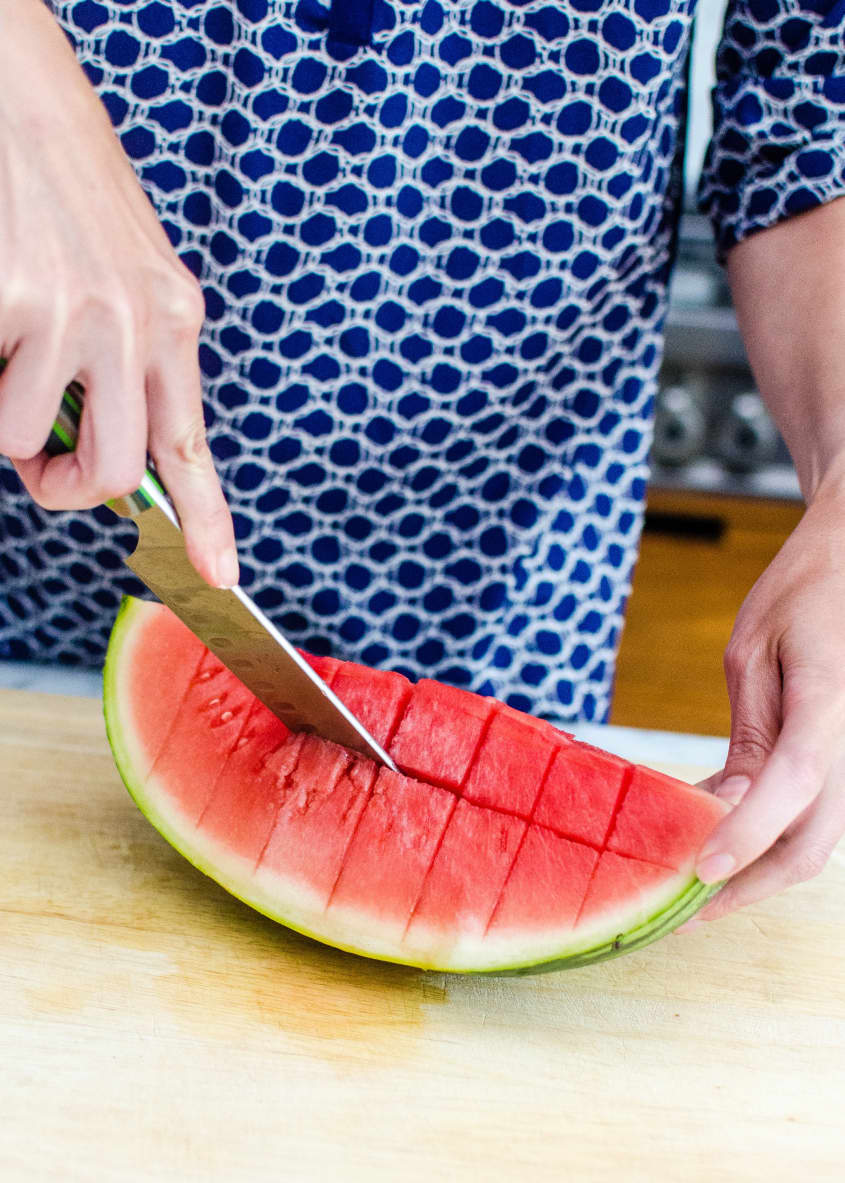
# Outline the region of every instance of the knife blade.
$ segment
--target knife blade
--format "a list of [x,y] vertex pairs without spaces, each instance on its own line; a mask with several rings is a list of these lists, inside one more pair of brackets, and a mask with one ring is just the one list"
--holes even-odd
[[[256,696],[293,731],[310,731],[334,742],[360,751],[395,771],[397,765],[287,639],[240,587],[221,589],[208,586],[189,561],[175,509],[158,477],[148,469],[137,492],[107,503],[116,514],[133,520],[139,531],[137,546],[124,562]],[[74,450],[85,392],[75,381],[65,391],[59,413],[46,447],[51,454]]]

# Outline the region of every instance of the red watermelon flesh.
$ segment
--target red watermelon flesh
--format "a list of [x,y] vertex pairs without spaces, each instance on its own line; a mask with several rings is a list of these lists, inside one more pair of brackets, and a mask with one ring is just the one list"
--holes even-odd
[[257,868],[257,880],[271,884],[277,879],[289,879],[294,884],[306,885],[315,903],[322,909],[326,907],[344,863],[348,848],[375,781],[376,769],[371,761],[358,758],[345,749],[310,736],[302,744],[294,767],[287,777],[283,794]]
[[[441,945],[441,955],[455,956],[455,944],[468,938],[482,939],[528,825],[523,819],[459,800],[451,815],[441,842],[421,889],[405,938],[409,949],[417,946],[428,952],[438,941]],[[443,915],[453,916],[453,932],[444,934]],[[473,861],[472,874],[467,873],[468,851]]]
[[724,805],[718,798],[682,784],[673,778],[648,768],[634,767],[630,784],[616,816],[607,843],[609,850],[674,868],[678,867],[688,855],[690,848],[701,849],[707,837],[724,814]]
[[563,736],[569,739],[573,739],[573,734],[555,726],[547,720],[527,714],[504,703],[492,699],[488,701],[495,702],[497,713],[507,718],[511,718],[533,729],[540,735],[556,742]]
[[527,831],[490,922],[490,929],[493,934],[508,932],[522,935],[537,930],[549,933],[549,900],[554,899],[554,924],[557,932],[569,932],[573,930],[591,878],[599,859],[599,853],[593,848],[565,838],[543,826],[531,825]]
[[599,917],[608,910],[621,906],[641,892],[670,886],[674,871],[652,863],[619,855],[604,849],[592,876],[578,918],[579,923],[589,922],[595,917]]
[[356,716],[379,744],[384,747],[388,745],[399,724],[412,691],[411,683],[400,674],[388,671],[372,670],[354,663],[339,662],[331,677],[330,685],[332,690]]
[[156,627],[147,631],[144,641],[146,662],[160,680],[158,693],[143,698],[143,725],[145,741],[143,751],[138,749],[136,774],[143,777],[148,775],[155,759],[163,749],[179,704],[185,697],[190,687],[210,659],[204,648],[200,647],[195,651],[193,663],[185,654],[184,625],[172,614],[163,615],[159,613],[156,618]]
[[463,796],[477,804],[530,817],[549,766],[557,750],[570,742],[562,735],[546,735],[536,729],[532,721],[518,717],[514,714],[499,713],[490,722],[484,742],[466,779]]
[[206,834],[217,839],[235,855],[254,868],[257,864],[271,832],[288,776],[295,765],[304,737],[300,735],[298,744],[290,742],[290,733],[268,709],[258,702],[234,748],[226,760],[211,796],[198,820],[198,826]]
[[539,824],[555,828],[565,827],[566,836],[583,841],[599,848],[604,844],[616,809],[624,791],[626,778],[631,766],[619,757],[602,751],[589,749],[587,745],[572,744],[558,750],[545,779],[534,810],[533,820]]
[[[222,768],[222,762],[234,748],[254,703],[254,697],[211,653],[206,653],[189,685],[173,719],[164,744],[152,765],[151,775],[165,783],[179,784],[179,803],[185,813],[197,820],[210,800]],[[197,749],[195,741],[198,719],[209,735],[213,735],[213,742]],[[190,777],[185,777],[184,755],[185,749],[192,750]]]
[[355,934],[365,916],[363,937],[372,932],[371,917],[378,917],[381,942],[394,949],[399,946],[450,816],[456,804],[456,797],[447,791],[382,768],[347,853],[328,906],[328,917],[337,916],[348,932]]
[[[693,873],[695,854],[727,808],[710,795],[575,741],[555,728],[479,696],[424,681],[412,690],[406,679],[327,659],[314,660],[344,701],[364,716],[405,771],[396,775],[359,755],[312,736],[294,736],[246,691],[165,608],[129,599],[115,625],[106,668],[105,718],[118,766],[136,801],[161,832],[196,865],[254,907],[319,939],[369,955],[440,969],[487,971],[598,959],[665,929],[667,916],[679,923],[707,898]],[[169,674],[176,689],[168,711],[158,669],[165,652],[168,670],[189,669],[189,676]]]
[[462,785],[494,709],[493,701],[428,680],[422,680],[415,687],[390,747],[390,754],[401,768],[412,775],[428,776],[436,768],[438,783],[457,790]]
[[319,656],[308,653],[302,650],[298,650],[299,654],[305,659],[327,684],[331,685],[333,677],[341,667],[343,663],[336,659],[326,656]]

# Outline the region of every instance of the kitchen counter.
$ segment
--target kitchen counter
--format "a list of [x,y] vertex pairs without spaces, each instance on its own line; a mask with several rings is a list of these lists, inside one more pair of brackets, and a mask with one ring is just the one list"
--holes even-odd
[[[841,924],[845,855],[837,850],[823,876],[746,911],[603,965],[525,978],[477,978],[418,971],[344,955],[283,929],[230,897],[170,849],[137,811],[113,768],[93,682],[70,672],[62,696],[21,688],[40,671],[6,666],[0,701],[0,1178],[16,1180],[323,1180],[587,1180],[592,1183],[832,1181],[841,1177],[845,1140],[845,941]],[[725,741],[586,727],[581,733],[696,779],[720,764]]]

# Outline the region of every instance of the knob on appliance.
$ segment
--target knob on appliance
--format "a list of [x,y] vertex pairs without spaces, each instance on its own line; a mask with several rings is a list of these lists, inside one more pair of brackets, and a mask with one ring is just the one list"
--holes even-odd
[[715,441],[716,451],[726,467],[735,472],[750,472],[774,460],[777,451],[778,433],[759,395],[753,392],[745,392],[734,397],[726,414],[718,426]]
[[702,452],[706,431],[706,420],[699,401],[691,390],[681,385],[673,385],[662,390],[658,398],[655,417],[654,436],[652,449],[654,458],[658,463],[669,466],[681,466]]

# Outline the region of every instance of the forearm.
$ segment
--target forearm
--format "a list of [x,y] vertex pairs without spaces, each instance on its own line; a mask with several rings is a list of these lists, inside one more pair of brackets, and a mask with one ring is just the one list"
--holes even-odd
[[[4,137],[16,133],[31,137],[34,150],[40,150],[44,137],[57,137],[79,117],[105,126],[108,118],[59,24],[43,0],[0,0],[0,124]],[[86,141],[84,151],[90,150]]]
[[840,199],[750,236],[731,250],[726,264],[739,323],[757,385],[791,452],[805,499],[811,501],[821,485],[838,484],[845,490],[845,200]]

